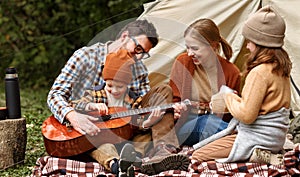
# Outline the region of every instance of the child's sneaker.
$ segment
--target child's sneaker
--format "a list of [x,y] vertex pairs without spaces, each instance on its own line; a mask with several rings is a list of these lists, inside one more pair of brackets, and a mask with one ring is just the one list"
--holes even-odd
[[117,159],[116,158],[112,160],[114,161],[113,164],[111,166],[111,172],[117,176],[118,176],[119,172],[119,164]]
[[259,149],[255,149],[252,154],[249,160],[249,162],[258,163],[262,163],[276,165],[283,165],[283,154],[272,154],[271,151],[267,150]]
[[119,177],[134,177],[134,169],[133,164],[137,161],[136,152],[132,144],[128,143],[126,143],[122,149],[120,154],[119,167]]

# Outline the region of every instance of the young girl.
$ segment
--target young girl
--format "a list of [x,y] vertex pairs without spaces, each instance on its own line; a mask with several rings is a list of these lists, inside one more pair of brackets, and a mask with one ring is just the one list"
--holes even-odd
[[[233,93],[229,93],[223,94],[227,108],[234,117],[230,123],[227,129],[194,146],[195,150],[191,158],[201,161],[205,161],[219,159],[220,162],[234,162],[241,161],[260,162],[274,164],[280,164],[283,162],[273,157],[280,157],[270,153],[278,153],[282,150],[288,128],[289,121],[290,93],[290,74],[292,65],[289,57],[286,51],[282,48],[284,41],[285,23],[282,17],[270,6],[267,6],[262,8],[249,18],[244,25],[242,33],[247,41],[247,48],[250,52],[246,64],[245,75],[246,77],[244,86],[241,93],[241,97]],[[212,100],[212,108],[214,111],[214,100]]]

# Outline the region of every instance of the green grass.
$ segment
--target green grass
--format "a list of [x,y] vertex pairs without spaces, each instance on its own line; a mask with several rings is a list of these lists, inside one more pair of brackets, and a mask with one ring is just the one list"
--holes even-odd
[[[43,138],[41,132],[41,126],[43,122],[51,113],[47,107],[46,100],[49,89],[42,89],[38,90],[28,89],[24,89],[20,88],[21,102],[21,106],[22,116],[26,119],[27,139],[25,158],[23,163],[17,164],[5,169],[0,170],[0,176],[13,177],[23,177],[31,175],[32,171],[37,159],[42,156],[47,155],[46,154],[43,142]],[[4,84],[0,84],[0,107],[5,105],[5,99]]]

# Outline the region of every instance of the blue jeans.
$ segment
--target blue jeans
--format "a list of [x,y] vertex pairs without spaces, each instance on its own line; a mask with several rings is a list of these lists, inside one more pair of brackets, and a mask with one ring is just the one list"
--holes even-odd
[[224,121],[220,118],[212,114],[203,115],[189,114],[188,118],[184,125],[177,131],[177,135],[180,145],[186,145],[191,146],[205,139],[222,130],[227,128],[228,124],[228,123]]

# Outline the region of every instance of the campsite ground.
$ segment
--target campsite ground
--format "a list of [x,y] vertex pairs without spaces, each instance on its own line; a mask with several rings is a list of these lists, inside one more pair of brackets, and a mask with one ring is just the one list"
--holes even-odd
[[[37,90],[29,89],[24,89],[20,88],[21,101],[21,105],[22,117],[26,118],[27,140],[26,150],[24,162],[20,164],[17,164],[11,167],[4,170],[0,170],[0,176],[13,177],[22,177],[30,175],[37,159],[38,158],[45,155],[45,151],[43,143],[43,140],[41,132],[41,128],[42,122],[51,114],[46,104],[46,100],[48,89],[41,89]],[[0,106],[5,106],[5,95],[4,88],[0,85]]]
[[[46,104],[46,100],[48,89],[33,90],[33,89],[21,89],[21,101],[22,115],[26,118],[27,136],[27,142],[25,158],[23,164],[18,164],[4,170],[0,170],[0,177],[23,177],[31,175],[34,166],[38,158],[46,155],[41,132],[41,126],[44,120],[51,114]],[[226,166],[227,173],[234,173],[238,172],[235,176],[244,176],[245,174],[251,176],[270,172],[270,171],[277,175],[282,173],[284,177],[289,172],[296,172],[291,169],[293,164],[294,163],[290,163],[289,171],[285,170],[287,168],[275,168],[271,166],[268,168],[262,164],[262,165],[244,164],[238,164],[234,163],[230,165],[226,164],[222,166],[222,164],[205,164],[207,163],[194,166],[197,170],[204,168],[203,175],[210,173],[217,174],[218,172],[222,173]],[[5,97],[4,90],[0,84],[0,106],[5,106]],[[221,169],[210,169],[210,167],[218,167]],[[182,172],[183,176],[187,172]],[[238,168],[242,166],[244,168]],[[172,174],[166,174],[170,176]],[[294,174],[299,174],[298,172]],[[297,152],[299,153],[299,149]]]

